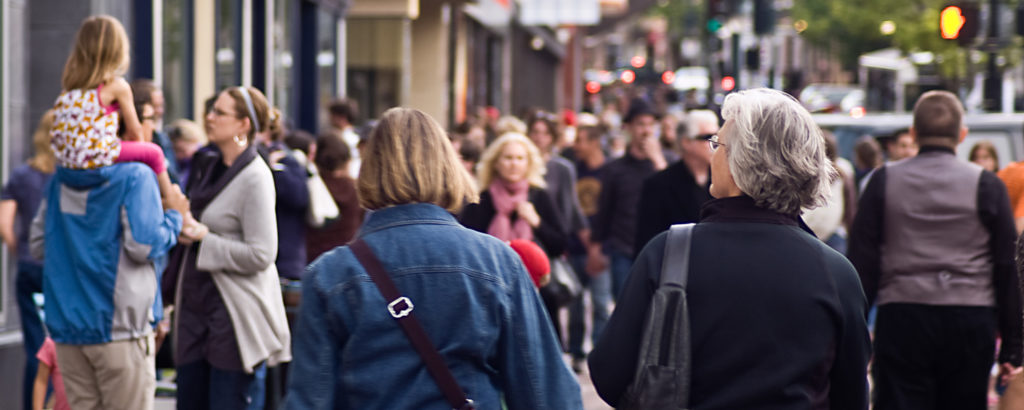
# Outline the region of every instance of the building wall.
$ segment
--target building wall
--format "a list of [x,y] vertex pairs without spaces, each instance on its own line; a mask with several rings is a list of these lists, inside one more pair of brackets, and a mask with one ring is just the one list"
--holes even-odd
[[561,90],[560,86],[560,61],[559,57],[549,52],[546,45],[537,51],[531,45],[534,35],[518,26],[513,29],[510,46],[512,54],[512,71],[510,76],[513,84],[529,84],[529,86],[516,86],[511,89],[511,104],[509,113],[516,115],[522,115],[526,109],[538,108],[554,112],[560,105]]
[[444,126],[448,127],[448,91],[452,84],[448,84],[449,23],[446,16],[447,8],[437,3],[422,4],[418,18],[412,21],[411,74],[411,86],[409,90],[408,106],[424,111]]

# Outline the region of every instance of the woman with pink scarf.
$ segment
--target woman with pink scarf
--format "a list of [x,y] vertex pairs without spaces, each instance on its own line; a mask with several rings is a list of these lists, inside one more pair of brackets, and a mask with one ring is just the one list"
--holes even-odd
[[[544,171],[544,161],[538,149],[530,139],[520,133],[508,133],[495,140],[485,151],[477,167],[477,173],[482,190],[479,203],[466,205],[459,217],[460,222],[468,228],[489,234],[507,242],[516,239],[530,240],[541,246],[549,257],[555,257],[564,253],[568,235],[563,226],[552,199],[545,190]],[[549,313],[557,312],[556,306],[545,300]]]

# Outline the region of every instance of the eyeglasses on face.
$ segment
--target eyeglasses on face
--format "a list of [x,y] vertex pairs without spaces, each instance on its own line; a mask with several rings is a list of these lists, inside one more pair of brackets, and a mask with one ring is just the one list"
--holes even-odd
[[211,111],[214,115],[219,117],[222,116],[228,116],[235,117],[235,114],[226,112],[216,107],[211,107]]
[[726,144],[719,142],[719,139],[718,135],[713,135],[707,139],[711,150],[712,152],[717,151],[717,149],[721,146],[725,146]]

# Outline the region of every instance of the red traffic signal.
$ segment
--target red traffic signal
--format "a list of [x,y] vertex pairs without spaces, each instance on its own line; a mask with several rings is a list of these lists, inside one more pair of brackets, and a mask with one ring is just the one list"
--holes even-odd
[[974,4],[962,4],[960,5],[950,5],[943,8],[940,13],[939,22],[940,35],[942,39],[955,40],[962,45],[968,45],[972,43],[978,33],[979,21],[980,17],[979,13],[978,6]]
[[595,81],[588,81],[585,85],[586,91],[592,94],[597,94],[601,89],[601,84]]
[[630,70],[625,70],[621,73],[620,78],[623,83],[629,84],[633,83],[636,79],[636,75],[634,71]]
[[958,38],[966,20],[960,7],[956,6],[947,6],[940,12],[940,34],[943,39],[954,39]]
[[721,80],[721,86],[722,90],[727,91],[731,91],[735,88],[736,84],[735,78],[731,76],[724,76]]
[[672,85],[674,83],[675,77],[675,73],[672,71],[664,71],[661,77],[662,82],[668,85]]

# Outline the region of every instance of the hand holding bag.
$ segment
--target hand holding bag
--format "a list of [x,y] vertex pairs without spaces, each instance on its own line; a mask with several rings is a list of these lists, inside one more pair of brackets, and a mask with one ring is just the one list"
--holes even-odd
[[294,155],[300,164],[306,167],[308,177],[306,182],[309,195],[309,206],[307,210],[306,221],[309,226],[317,228],[324,226],[329,221],[338,218],[340,212],[329,190],[320,176],[317,167],[313,164],[309,164],[304,154],[297,150]]
[[551,273],[551,278],[548,283],[541,287],[540,292],[547,298],[556,302],[558,306],[563,307],[569,304],[579,297],[582,290],[582,286],[572,267],[564,256],[563,257],[553,258],[550,261]]

